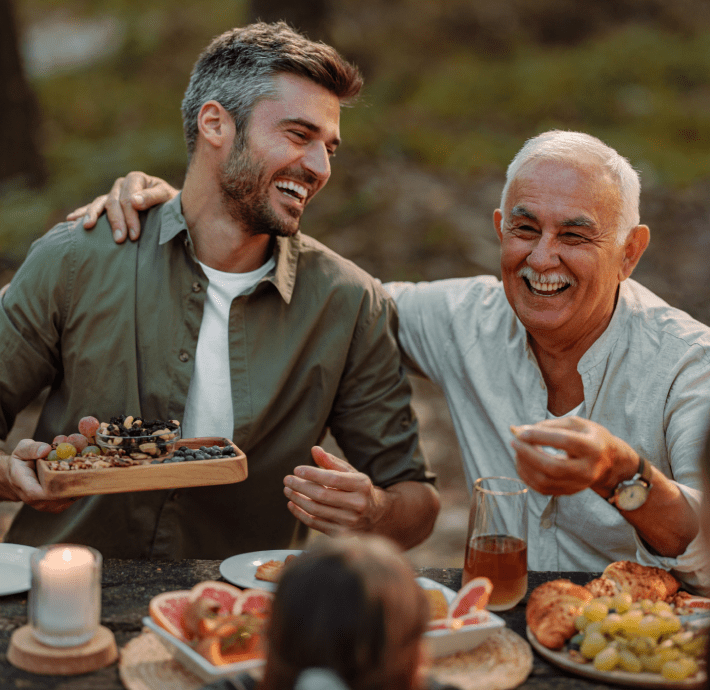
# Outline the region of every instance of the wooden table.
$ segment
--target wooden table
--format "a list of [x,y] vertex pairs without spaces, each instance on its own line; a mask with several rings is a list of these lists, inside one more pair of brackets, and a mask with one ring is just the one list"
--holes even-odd
[[[160,561],[107,559],[103,565],[101,623],[113,631],[119,649],[142,631],[141,618],[147,615],[149,601],[155,595],[164,591],[186,589],[203,580],[221,580],[219,569],[220,561],[204,560]],[[27,690],[124,690],[115,664],[99,671],[79,676],[47,676],[35,675],[16,668],[7,661],[6,655],[11,635],[14,630],[27,623],[27,593],[0,597],[0,687]],[[534,667],[528,680],[520,687],[528,689],[567,690],[601,688],[605,685],[568,674],[535,655]],[[417,573],[457,590],[461,583],[461,569],[420,568]],[[528,591],[545,581],[561,577],[583,584],[593,577],[588,573],[549,573],[530,573]],[[510,628],[525,638],[524,601],[512,610],[501,614]]]

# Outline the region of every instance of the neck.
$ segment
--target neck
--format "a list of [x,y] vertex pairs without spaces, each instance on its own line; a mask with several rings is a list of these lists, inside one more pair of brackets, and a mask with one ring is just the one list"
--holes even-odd
[[194,244],[195,253],[199,261],[212,268],[226,272],[242,273],[256,270],[268,260],[272,251],[271,237],[265,234],[253,235],[231,216],[224,207],[218,185],[208,175],[204,175],[191,167],[187,172],[181,198],[183,213]]

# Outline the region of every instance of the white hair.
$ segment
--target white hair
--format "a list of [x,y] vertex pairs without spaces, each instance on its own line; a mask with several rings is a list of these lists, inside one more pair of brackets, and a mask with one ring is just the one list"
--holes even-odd
[[590,159],[598,163],[601,168],[609,174],[618,189],[620,201],[617,228],[617,241],[622,244],[626,239],[630,230],[640,224],[639,204],[640,200],[640,181],[638,172],[633,168],[627,159],[595,137],[584,133],[558,130],[550,130],[528,140],[516,155],[508,167],[501,199],[501,208],[503,208],[511,185],[524,165],[534,160],[551,160],[581,163]]

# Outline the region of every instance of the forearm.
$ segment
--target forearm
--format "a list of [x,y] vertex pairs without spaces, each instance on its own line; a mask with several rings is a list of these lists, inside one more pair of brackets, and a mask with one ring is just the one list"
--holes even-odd
[[645,543],[659,555],[674,558],[684,553],[692,540],[697,536],[699,528],[698,517],[681,490],[659,470],[653,467],[652,486],[645,504],[635,511],[619,511],[636,530]]
[[378,489],[383,502],[383,511],[372,527],[370,531],[393,539],[406,549],[416,546],[425,540],[432,532],[440,507],[439,493],[429,482],[405,481],[393,485],[384,490]]

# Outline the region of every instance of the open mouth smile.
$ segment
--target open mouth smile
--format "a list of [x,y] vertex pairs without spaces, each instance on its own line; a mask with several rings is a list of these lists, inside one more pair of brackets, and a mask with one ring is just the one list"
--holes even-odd
[[275,181],[275,186],[279,189],[281,193],[290,198],[302,203],[305,203],[308,193],[307,188],[302,185],[292,181],[282,180]]
[[522,278],[530,291],[537,296],[550,297],[555,296],[560,294],[569,288],[571,284],[567,282],[557,281],[559,282],[544,282],[534,281],[522,276]]

